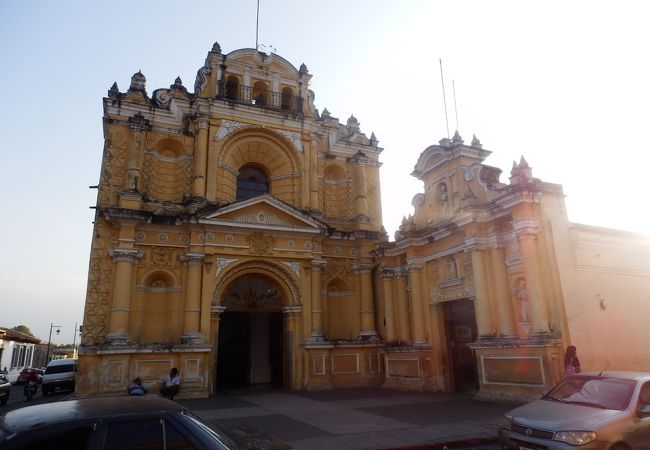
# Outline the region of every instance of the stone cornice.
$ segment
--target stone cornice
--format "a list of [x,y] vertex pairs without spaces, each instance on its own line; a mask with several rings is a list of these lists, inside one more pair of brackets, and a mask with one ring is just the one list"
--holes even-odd
[[374,266],[374,265],[370,263],[361,263],[357,264],[353,264],[351,267],[354,272],[365,273],[371,272]]
[[535,219],[531,218],[521,218],[513,221],[513,228],[516,234],[519,239],[528,238],[536,237],[540,230],[539,222]]
[[217,305],[211,305],[210,310],[212,314],[218,315],[224,312],[227,308],[223,306]]
[[134,248],[114,248],[108,250],[109,256],[116,262],[126,262],[135,263],[145,255],[143,253]]
[[208,117],[198,117],[195,121],[197,129],[209,129],[210,122]]
[[411,271],[419,271],[423,270],[425,262],[423,258],[417,257],[411,257],[407,258],[406,270],[410,272]]
[[463,250],[467,251],[484,250],[495,247],[498,245],[497,235],[494,232],[489,235],[485,236],[469,236],[465,238],[465,241],[463,246]]
[[180,257],[181,261],[185,263],[189,266],[201,266],[203,263],[205,256],[205,254],[201,253],[196,253],[188,252]]
[[323,269],[327,266],[327,260],[313,259],[310,262],[311,266],[310,266],[312,270],[317,271],[319,271]]
[[505,210],[511,209],[520,204],[539,204],[542,196],[542,191],[536,190],[534,185],[528,185],[529,189],[526,189],[522,187],[517,187],[517,189],[506,189],[506,194],[494,200],[494,203]]

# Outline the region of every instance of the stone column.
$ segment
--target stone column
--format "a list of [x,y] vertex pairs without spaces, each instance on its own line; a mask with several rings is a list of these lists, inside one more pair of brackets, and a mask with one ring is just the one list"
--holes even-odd
[[397,338],[398,342],[411,342],[412,338],[409,315],[408,306],[407,275],[405,271],[401,270],[396,273],[397,281],[397,306],[396,310],[397,314]]
[[471,253],[472,266],[474,282],[475,298],[474,303],[478,337],[482,338],[493,335],[494,326],[493,325],[486,269],[484,251],[475,249]]
[[499,326],[499,335],[503,338],[515,337],[514,321],[512,307],[508,285],[508,277],[505,263],[505,259],[503,250],[499,248],[492,248],[490,252],[492,271],[494,284],[496,307],[498,312]]
[[318,210],[320,206],[319,203],[320,194],[318,184],[318,145],[317,140],[311,140],[310,146],[305,148],[309,150],[309,165],[307,169],[309,172],[308,176],[310,193],[309,204],[309,208],[313,210]]
[[321,269],[326,265],[326,261],[320,260],[311,260],[311,309],[312,329],[311,336],[309,339],[310,342],[324,342],[326,339],[323,328],[322,311],[322,302],[321,293],[322,289],[321,274]]
[[524,267],[527,298],[527,305],[528,313],[532,327],[532,333],[538,336],[543,335],[547,335],[549,331],[547,314],[542,293],[542,284],[540,278],[540,270],[538,260],[537,237],[537,227],[530,221],[525,219],[514,223],[517,236],[521,248],[521,252]]
[[371,267],[369,264],[358,264],[353,266],[353,270],[357,271],[359,275],[360,297],[360,324],[361,328],[360,332],[359,339],[379,339],[375,327],[375,312],[372,288]]
[[412,307],[413,342],[415,346],[426,346],[427,342],[425,326],[424,310],[423,306],[424,302],[422,298],[422,273],[423,265],[419,263],[410,262],[407,267],[410,277],[410,284]]
[[356,194],[355,198],[356,210],[357,215],[368,215],[368,210],[366,186],[366,180],[364,160],[360,158],[354,161],[355,165],[356,183]]
[[251,83],[251,70],[245,67],[243,77],[243,82],[242,98],[245,103],[250,103],[252,98],[252,93],[253,87]]
[[388,270],[382,270],[379,275],[382,281],[382,285],[384,294],[384,306],[385,310],[384,314],[386,334],[385,337],[385,341],[390,342],[396,342],[396,325],[395,304],[393,292],[393,283],[394,275],[392,271]]
[[442,361],[446,361],[448,357],[445,341],[445,331],[444,314],[442,304],[436,301],[432,301],[428,305],[431,322],[431,332],[430,343],[438,357],[431,359],[433,371],[433,387],[439,391],[443,391],[445,386],[445,370]]
[[200,333],[201,299],[201,294],[204,254],[200,253],[186,253],[183,258],[188,267],[187,285],[185,291],[184,324],[184,331],[181,337],[182,344],[202,343],[203,339]]
[[193,182],[192,193],[193,197],[205,198],[206,194],[207,155],[208,149],[208,138],[209,120],[200,117],[196,122],[197,132],[194,143],[193,174]]
[[114,275],[112,306],[107,341],[112,345],[125,345],[129,343],[128,326],[129,320],[132,285],[132,277],[133,265],[144,255],[133,248],[117,248],[109,251],[109,253],[116,265]]
[[271,85],[271,92],[270,94],[271,98],[269,102],[273,107],[280,108],[281,104],[281,92],[279,75],[275,74],[273,77]]
[[301,353],[296,355],[295,343],[300,340],[301,319],[302,315],[302,308],[297,306],[292,306],[282,308],[284,315],[284,324],[285,324],[283,344],[285,349],[285,363],[287,381],[287,385],[297,390],[300,386],[302,367]]
[[219,375],[218,366],[218,354],[219,334],[221,314],[227,309],[222,306],[218,306],[213,304],[210,308],[210,316],[212,323],[211,329],[213,334],[212,343],[214,349],[211,353],[211,365],[213,372],[208,380],[208,387],[211,394],[213,394],[217,391],[217,387],[215,381]]

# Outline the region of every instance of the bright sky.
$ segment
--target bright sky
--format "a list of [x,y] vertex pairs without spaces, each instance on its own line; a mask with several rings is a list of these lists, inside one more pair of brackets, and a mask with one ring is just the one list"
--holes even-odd
[[[537,178],[564,185],[570,221],[648,233],[650,222],[647,198],[650,151],[645,131],[650,123],[650,61],[647,48],[650,38],[645,1],[501,1],[331,0],[325,1],[261,0],[259,41],[298,67],[303,61],[313,75],[312,86],[320,112],[326,108],[343,123],[354,113],[368,137],[374,131],[383,148],[381,173],[384,222],[391,239],[403,216],[412,213],[411,198],[423,188],[410,174],[422,150],[447,136],[438,58],[443,58],[451,135],[456,127],[452,85],[454,79],[459,131],[467,143],[474,133],[493,154],[485,163],[503,169],[501,180],[507,182],[512,162],[524,155]],[[178,75],[192,92],[196,74],[215,40],[225,53],[255,45],[256,0],[130,1],[45,1],[7,0],[0,2],[0,84],[4,92],[0,108],[2,220],[0,224],[0,326],[26,325],[39,337],[46,340],[52,323],[61,326],[61,335],[52,339],[56,343],[72,343],[74,325],[82,322],[93,215],[96,191],[87,188],[98,183],[102,149],[102,98],[115,80],[123,93],[128,88],[131,75],[141,69],[147,80],[147,91],[169,87]]]

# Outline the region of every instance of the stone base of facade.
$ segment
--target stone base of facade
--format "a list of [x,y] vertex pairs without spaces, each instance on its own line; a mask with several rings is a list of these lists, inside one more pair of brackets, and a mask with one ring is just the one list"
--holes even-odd
[[212,387],[209,376],[209,367],[212,361],[211,346],[207,345],[200,346],[178,345],[168,349],[157,346],[122,347],[113,345],[80,347],[79,367],[76,377],[76,394],[80,396],[126,394],[128,385],[137,377],[141,378],[150,395],[157,395],[163,379],[173,367],[178,368],[182,380],[180,392],[175,398],[208,398]]
[[479,382],[479,390],[475,397],[482,399],[518,401],[529,401],[537,398],[562,379],[562,342],[546,338],[545,339],[523,340],[504,340],[482,341],[474,343],[471,347],[476,353]]
[[197,332],[195,333],[187,333],[183,334],[180,338],[181,344],[188,345],[192,345],[203,344],[204,342],[203,336],[199,333]]
[[434,356],[431,347],[427,344],[404,346],[387,347],[384,352],[385,379],[383,386],[388,388],[421,392],[435,392],[446,391],[448,385],[443,368],[439,365],[440,355]]
[[111,334],[107,334],[106,339],[107,345],[114,346],[127,347],[133,345],[133,343],[129,335],[125,333],[115,333]]
[[384,378],[382,358],[383,342],[363,343],[356,341],[340,341],[321,344],[308,343],[304,345],[309,374],[305,381],[303,388],[310,391],[346,388],[378,387],[382,385]]

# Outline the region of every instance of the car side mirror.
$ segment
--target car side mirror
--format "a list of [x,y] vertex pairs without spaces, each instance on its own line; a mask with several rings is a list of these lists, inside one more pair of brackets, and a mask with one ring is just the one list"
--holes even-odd
[[650,417],[650,404],[646,403],[641,403],[639,407],[638,414],[639,417],[642,418],[646,417]]

